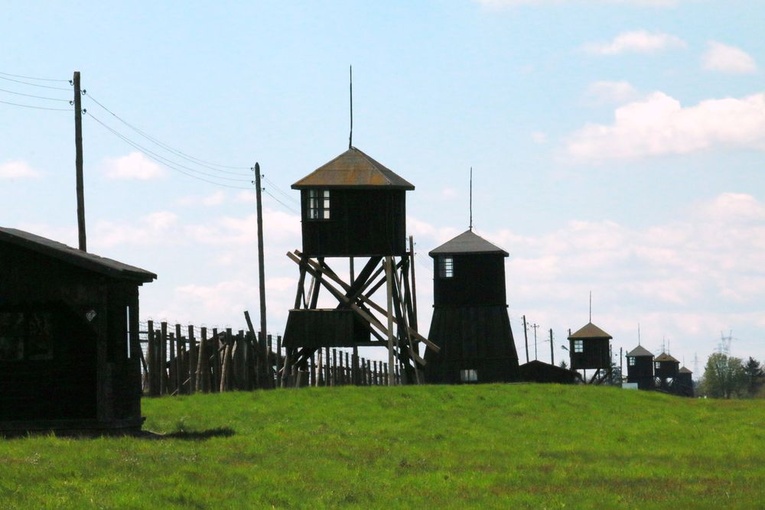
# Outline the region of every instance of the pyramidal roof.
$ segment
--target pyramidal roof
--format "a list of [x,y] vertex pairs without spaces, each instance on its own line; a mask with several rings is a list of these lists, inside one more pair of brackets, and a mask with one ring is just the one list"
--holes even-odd
[[591,322],[590,322],[567,338],[572,339],[588,339],[603,338],[612,339],[613,337],[595,325]]
[[679,369],[679,373],[685,373],[692,374],[693,372],[684,366]]
[[357,148],[351,146],[348,150],[293,184],[292,189],[314,188],[318,187],[329,188],[379,188],[413,190],[413,185]]
[[639,345],[631,351],[627,353],[627,357],[653,357],[654,355],[649,351],[640,345]]
[[676,359],[667,353],[663,353],[661,354],[655,358],[655,361],[660,362],[664,361],[671,362],[675,362],[679,363],[679,360]]
[[506,257],[509,255],[506,251],[498,247],[474,233],[472,230],[468,230],[440,246],[429,252],[430,257],[441,254],[460,254],[464,253],[479,254],[491,254],[489,253],[501,254]]

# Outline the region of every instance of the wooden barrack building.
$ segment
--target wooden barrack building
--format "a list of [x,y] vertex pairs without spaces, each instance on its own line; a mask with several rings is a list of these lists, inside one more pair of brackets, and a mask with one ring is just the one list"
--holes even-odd
[[157,278],[153,273],[109,259],[100,257],[33,234],[10,228],[0,228],[0,435],[50,430],[69,433],[104,433],[139,430],[142,423],[140,402],[141,398],[139,328],[139,286]]

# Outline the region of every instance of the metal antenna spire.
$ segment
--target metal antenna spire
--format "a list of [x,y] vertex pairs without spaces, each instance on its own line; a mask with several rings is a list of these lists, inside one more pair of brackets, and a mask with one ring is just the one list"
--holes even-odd
[[352,81],[352,64],[350,67],[350,124],[349,145],[348,149],[352,149],[352,142],[353,120],[353,104]]
[[472,187],[473,183],[472,174],[472,165],[470,168],[470,176],[469,199],[469,230],[472,231],[473,226],[473,222],[472,199]]
[[589,297],[589,321],[591,324],[592,320],[592,293],[590,290]]

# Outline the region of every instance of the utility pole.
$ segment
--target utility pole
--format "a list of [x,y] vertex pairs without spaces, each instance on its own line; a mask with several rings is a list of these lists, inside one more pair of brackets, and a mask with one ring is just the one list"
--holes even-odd
[[555,366],[554,355],[554,348],[553,335],[553,331],[551,327],[549,330],[550,339],[551,359],[551,364]]
[[528,337],[528,331],[526,319],[525,315],[523,315],[524,336],[525,342],[526,361],[528,364],[529,360]]
[[82,118],[81,97],[80,72],[74,71],[72,83],[74,87],[75,136],[76,162],[76,183],[77,205],[79,248],[82,251],[87,251],[86,240],[84,201],[83,153],[82,134]]
[[531,326],[534,330],[534,342],[535,356],[535,360],[539,359],[538,358],[537,341],[537,330],[540,326],[536,323],[531,325]]
[[254,169],[255,175],[256,199],[257,221],[258,253],[259,286],[260,308],[260,326],[259,343],[263,360],[262,364],[264,377],[264,382],[267,378],[267,387],[271,387],[272,383],[272,377],[269,362],[269,353],[266,339],[267,335],[266,310],[265,276],[264,263],[264,245],[263,236],[261,178],[259,163],[256,162]]

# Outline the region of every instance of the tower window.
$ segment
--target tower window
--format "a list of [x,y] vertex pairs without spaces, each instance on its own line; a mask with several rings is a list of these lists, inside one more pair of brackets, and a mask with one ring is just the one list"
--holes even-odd
[[628,361],[628,366],[635,366],[636,364],[636,358],[634,357],[627,357]]
[[477,369],[460,369],[460,380],[464,383],[477,382],[478,380]]
[[575,340],[574,343],[574,352],[577,353],[583,353],[583,340]]
[[439,262],[439,276],[442,278],[452,278],[454,275],[454,262],[452,256],[441,256]]
[[308,192],[308,219],[313,220],[326,220],[330,219],[330,190],[309,189]]

